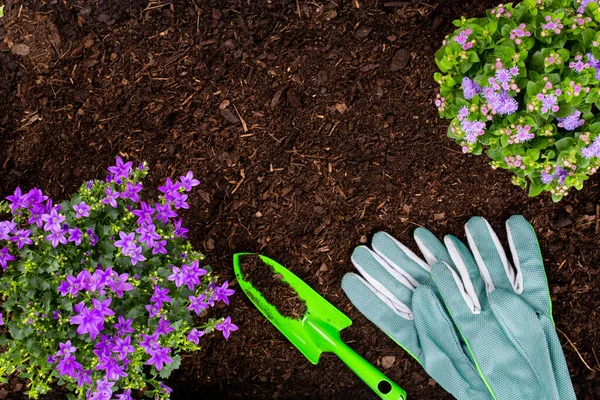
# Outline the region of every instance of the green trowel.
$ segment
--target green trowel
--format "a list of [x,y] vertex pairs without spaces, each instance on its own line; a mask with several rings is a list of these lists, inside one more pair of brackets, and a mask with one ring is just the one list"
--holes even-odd
[[277,262],[267,257],[259,255],[263,262],[273,268],[275,274],[281,275],[283,282],[287,282],[297,293],[298,297],[306,303],[307,311],[301,318],[295,319],[282,316],[275,306],[267,302],[261,293],[253,287],[251,283],[245,280],[240,267],[240,258],[253,253],[236,253],[233,258],[234,270],[240,286],[248,297],[267,319],[295,345],[313,364],[317,364],[322,352],[331,352],[335,354],[383,400],[406,400],[406,392],[388,378],[349,347],[341,340],[339,331],[351,325],[352,321],[295,275]]

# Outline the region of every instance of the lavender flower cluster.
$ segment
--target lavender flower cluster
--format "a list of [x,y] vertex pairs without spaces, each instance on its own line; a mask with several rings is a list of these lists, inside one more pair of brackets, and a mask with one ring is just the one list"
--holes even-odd
[[434,76],[440,87],[435,103],[441,116],[451,120],[447,135],[458,142],[464,153],[481,154],[485,149],[493,168],[508,169],[514,173],[513,182],[524,188],[528,187],[531,196],[547,191],[551,193],[553,200],[558,201],[572,188],[581,189],[585,181],[600,168],[600,121],[600,5],[597,0],[525,0],[516,5],[502,4],[488,11],[487,18],[462,19],[454,22],[458,29],[446,38],[436,54],[436,62],[441,71]]
[[149,366],[164,378],[179,365],[179,351],[198,349],[200,338],[209,332],[220,331],[226,339],[238,328],[229,317],[208,319],[199,325],[194,321],[219,302],[227,305],[233,292],[227,281],[219,285],[210,270],[200,266],[203,256],[192,249],[178,212],[189,208],[188,193],[200,183],[191,171],[174,182],[170,177],[158,189],[161,194],[156,204],[141,201],[142,179],[147,173],[147,166],[141,163],[137,168],[117,157],[116,165],[109,167],[105,182],[89,181],[68,201],[56,205],[36,187],[25,193],[19,188],[0,205],[0,212],[10,213],[10,218],[0,221],[0,265],[4,271],[0,279],[0,296],[5,313],[0,313],[0,325],[7,324],[12,338],[8,340],[8,349],[0,355],[0,377],[17,372],[31,381],[30,397],[36,398],[47,390],[54,377],[80,396],[91,400],[132,399],[133,391],[149,387],[156,398],[168,398],[172,390],[156,379],[145,375],[143,366]]

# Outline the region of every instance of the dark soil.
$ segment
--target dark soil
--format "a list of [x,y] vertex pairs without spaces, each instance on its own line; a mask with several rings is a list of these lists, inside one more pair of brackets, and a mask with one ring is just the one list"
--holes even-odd
[[[65,199],[85,179],[102,178],[117,154],[134,161],[147,160],[152,168],[146,184],[156,188],[161,180],[192,169],[203,183],[190,197],[191,210],[183,215],[193,243],[223,278],[233,280],[232,254],[239,251],[259,252],[279,261],[354,320],[354,325],[342,331],[345,342],[403,387],[412,399],[446,399],[450,397],[404,351],[357,312],[340,290],[341,277],[353,268],[349,260],[353,248],[383,229],[411,246],[414,227],[424,226],[439,234],[460,234],[470,215],[483,215],[498,230],[513,213],[524,214],[536,228],[546,262],[556,322],[578,399],[600,399],[600,193],[597,175],[556,205],[546,196],[531,198],[510,183],[510,173],[489,168],[486,158],[466,155],[446,136],[447,122],[440,120],[432,101],[436,94],[434,53],[458,16],[475,17],[501,1],[459,0],[380,1],[232,0],[2,0],[6,6],[0,29],[0,196],[6,196],[17,187],[38,187],[57,199]],[[181,369],[170,378],[177,399],[374,399],[370,390],[333,355],[324,354],[318,365],[312,365],[238,292],[229,308],[215,310],[213,317],[230,315],[239,328],[227,342],[218,336],[206,338],[203,351],[184,356]],[[17,385],[5,385],[0,394],[18,397]],[[28,56],[12,53],[15,43],[29,46]]]
[[299,319],[307,312],[306,303],[299,297],[297,293],[288,283],[284,281],[281,275],[274,272],[273,268],[269,265],[263,262],[259,255],[254,254],[245,255],[240,258],[240,268],[245,280],[251,283],[254,288],[261,293],[267,302],[274,306],[282,316],[294,319]]

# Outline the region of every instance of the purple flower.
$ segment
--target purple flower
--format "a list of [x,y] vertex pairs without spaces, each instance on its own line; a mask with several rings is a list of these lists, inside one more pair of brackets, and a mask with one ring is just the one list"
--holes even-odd
[[88,235],[88,242],[89,242],[91,246],[95,246],[98,243],[99,239],[92,229],[87,229],[86,232]]
[[164,364],[169,364],[173,361],[169,356],[171,349],[167,347],[159,347],[155,349],[150,353],[151,357],[146,363],[148,365],[154,365],[157,371],[161,371]]
[[121,248],[123,253],[127,252],[128,249],[136,246],[135,241],[135,233],[132,232],[128,234],[120,230],[119,234],[120,240],[115,241],[114,243],[115,247],[120,248]]
[[26,198],[26,202],[28,205],[30,207],[34,205],[39,204],[47,200],[48,196],[43,195],[43,193],[40,189],[36,188],[32,188],[25,196]]
[[113,326],[117,332],[118,337],[119,336],[124,336],[128,333],[134,333],[134,329],[132,327],[133,319],[128,319],[126,320],[123,316],[119,315],[118,318],[118,322],[115,324]]
[[157,242],[156,240],[152,249],[152,254],[155,255],[160,253],[161,254],[167,254],[166,246],[167,242],[166,240],[158,240]]
[[88,180],[90,181],[87,181],[86,185],[88,189],[88,190],[92,190],[94,183],[94,181],[92,180]]
[[64,343],[60,342],[59,345],[59,350],[56,354],[57,357],[67,356],[76,351],[76,348],[72,345],[70,340],[68,340]]
[[78,315],[72,316],[69,323],[78,325],[77,333],[81,335],[88,333],[92,339],[96,338],[100,331],[99,327],[103,328],[104,318],[98,310],[94,309],[90,310],[86,307],[82,307]]
[[174,281],[176,286],[178,288],[183,285],[186,277],[183,272],[183,270],[178,267],[174,266],[172,266],[172,274],[168,276],[167,280],[172,281]]
[[490,108],[495,112],[501,115],[508,115],[513,113],[518,110],[518,103],[515,99],[510,97],[506,91],[502,91],[501,93],[492,95],[487,98]]
[[159,343],[158,342],[159,334],[155,332],[151,335],[142,334],[142,339],[139,343],[139,346],[143,349],[149,354],[154,350],[160,347]]
[[236,324],[231,323],[231,319],[229,315],[220,323],[216,325],[215,324],[215,329],[221,331],[222,331],[223,335],[227,340],[230,336],[230,332],[238,330],[238,326],[234,325]]
[[209,305],[203,301],[207,298],[204,294],[200,294],[200,295],[196,297],[192,296],[189,296],[190,304],[187,308],[188,310],[192,310],[193,311],[198,315],[200,315],[203,309],[205,309],[209,308]]
[[116,274],[116,275],[108,284],[109,288],[115,293],[116,293],[117,297],[122,298],[125,291],[129,291],[133,289],[133,286],[129,283],[127,281],[129,274],[125,273],[120,275]]
[[132,396],[131,395],[131,389],[124,389],[123,393],[121,394],[116,394],[117,400],[133,400]]
[[162,393],[168,394],[168,395],[172,393],[172,389],[166,385],[161,382],[159,382],[159,388],[160,388]]
[[142,247],[140,246],[136,246],[134,247],[129,249],[126,255],[127,256],[129,256],[131,261],[132,265],[136,265],[138,261],[139,262],[146,260],[146,258],[141,254],[142,252]]
[[30,234],[30,230],[23,229],[19,229],[15,234],[10,240],[13,242],[17,242],[17,246],[19,250],[22,249],[23,246],[27,244],[32,244],[32,240],[29,238]]
[[162,308],[163,302],[170,302],[171,298],[166,294],[169,292],[169,289],[165,288],[164,289],[159,287],[158,285],[154,285],[154,292],[150,299],[150,302],[155,303],[158,308]]
[[479,85],[469,78],[468,77],[464,77],[462,81],[462,87],[465,100],[469,100],[473,98],[473,97],[481,92],[481,89]]
[[149,317],[152,318],[159,314],[161,309],[160,307],[159,307],[155,304],[149,304],[145,306],[145,308],[149,313]]
[[186,284],[190,290],[194,290],[194,285],[197,285],[201,282],[199,277],[205,275],[208,271],[199,267],[198,260],[194,260],[190,265],[185,265],[187,264],[182,265],[182,269],[185,277],[184,280],[184,284]]
[[180,237],[187,239],[188,238],[186,234],[190,231],[186,228],[182,226],[182,220],[181,218],[176,221],[174,221],[174,225],[175,227],[174,232],[175,236]]
[[178,193],[177,194],[172,201],[173,206],[177,209],[181,209],[181,208],[185,209],[189,209],[189,205],[186,201],[188,197],[186,194],[182,194]]
[[30,206],[29,211],[30,209],[30,217],[28,221],[29,224],[34,224],[34,223],[40,228],[42,228],[43,224],[42,216],[46,211],[46,207],[42,204],[35,204]]
[[6,197],[10,205],[11,210],[13,213],[17,210],[22,208],[26,208],[28,204],[27,203],[27,195],[23,195],[21,190],[18,186],[15,190],[14,194]]
[[73,209],[76,213],[76,218],[89,217],[89,213],[91,209],[91,207],[86,204],[85,201],[82,201],[78,204],[73,205]]
[[87,384],[87,385],[91,385],[92,381],[91,380],[91,370],[87,370],[79,369],[75,374],[74,378],[77,380],[77,385],[80,387]]
[[132,211],[133,215],[137,216],[138,217],[137,224],[140,225],[143,223],[152,223],[152,215],[154,214],[155,210],[155,209],[144,202],[142,200],[141,205],[141,209],[139,210],[134,210]]
[[76,361],[76,357],[73,355],[67,355],[60,358],[56,367],[56,370],[62,375],[66,375],[71,377],[75,377],[78,371],[82,368],[81,364]]
[[106,197],[102,199],[101,203],[104,204],[110,204],[113,208],[117,208],[117,203],[116,199],[120,197],[120,196],[119,192],[114,191],[109,187],[108,186],[105,190]]
[[60,314],[61,314],[59,310],[54,310],[53,313],[53,319],[58,320],[60,318]]
[[496,70],[495,78],[501,83],[509,83],[511,80],[512,76],[511,72],[507,69],[502,69]]
[[156,209],[157,213],[155,219],[161,221],[165,224],[168,223],[169,218],[178,216],[175,212],[170,209],[170,203],[163,204],[165,205],[156,204]]
[[585,158],[600,157],[600,136],[598,136],[588,147],[584,148],[582,148],[581,152],[582,154]]
[[200,184],[199,180],[194,179],[193,174],[193,173],[190,169],[185,176],[180,176],[180,180],[181,184],[185,191],[189,191],[194,187]]
[[112,299],[110,298],[103,300],[99,300],[95,298],[92,299],[93,309],[96,310],[104,317],[115,315],[114,311],[113,311],[109,308],[110,302],[111,304]]
[[119,337],[115,338],[115,344],[112,350],[114,353],[118,355],[119,359],[125,359],[129,353],[135,353],[135,348],[131,344],[131,336],[127,336],[123,338]]
[[236,290],[230,289],[228,287],[228,281],[225,281],[221,287],[217,286],[214,290],[214,296],[216,301],[222,301],[226,304],[229,305],[229,301],[228,297],[234,294]]
[[150,248],[154,246],[154,241],[162,238],[157,232],[156,234],[156,229],[155,225],[151,224],[145,224],[145,223],[137,229],[136,233],[140,234],[138,241],[141,243],[146,243]]
[[566,170],[559,166],[558,165],[555,169],[555,171],[554,178],[557,179],[559,184],[562,185],[568,175],[568,173]]
[[205,331],[203,330],[198,331],[196,328],[192,328],[194,329],[191,329],[187,336],[187,340],[196,344],[196,346],[199,342],[199,338],[203,336],[205,333]]
[[78,227],[72,229],[68,229],[68,232],[70,236],[68,240],[68,242],[74,242],[76,246],[80,245],[83,237],[83,233]]
[[60,231],[62,222],[64,222],[66,218],[62,215],[58,214],[56,209],[52,208],[50,212],[41,216],[42,220],[47,223],[44,226],[44,230],[53,232]]
[[523,142],[528,141],[534,138],[534,134],[530,132],[531,128],[528,124],[524,126],[518,125],[517,127],[517,131],[516,138],[520,141],[518,142]]
[[562,118],[557,118],[558,122],[559,120],[558,126],[567,130],[571,131],[576,129],[584,124],[585,120],[581,117],[580,119],[581,113],[579,110],[575,110],[572,114],[566,117]]
[[17,224],[13,221],[0,221],[0,240],[9,240],[10,236],[8,235],[16,230],[16,228]]
[[96,381],[96,391],[91,393],[90,396],[91,389],[89,390],[87,395],[87,399],[92,400],[110,400],[112,396],[112,387],[114,386],[114,382],[110,381],[106,378],[105,379]]
[[469,114],[469,108],[466,106],[464,106],[459,109],[457,117],[459,121],[461,121],[467,118]]
[[170,321],[165,318],[167,317],[164,317],[159,320],[158,325],[155,332],[159,334],[159,335],[163,334],[167,334],[170,332],[174,331],[174,328],[170,325]]
[[167,201],[172,201],[176,196],[180,194],[179,191],[180,186],[181,188],[181,183],[177,182],[175,183],[174,184],[169,176],[166,180],[166,181],[165,185],[158,187],[158,190],[163,193],[164,193],[164,196]]
[[5,322],[4,322],[2,313],[0,313],[0,326],[6,325],[5,324]]
[[470,135],[480,136],[484,134],[486,126],[485,122],[481,121],[470,121],[465,120],[461,121],[461,127],[467,135],[472,134]]
[[120,197],[124,199],[129,199],[136,203],[140,202],[140,198],[138,194],[142,189],[143,187],[141,183],[137,182],[134,184],[130,183],[132,182],[127,182],[125,191],[121,193]]
[[59,231],[55,231],[53,232],[45,238],[47,241],[51,241],[53,248],[57,247],[59,243],[63,244],[67,244],[67,240],[65,237],[65,232],[60,230]]
[[123,178],[127,179],[130,175],[133,163],[131,162],[124,163],[120,156],[116,156],[116,165],[108,167],[108,170],[113,176],[114,181],[119,184],[121,183]]

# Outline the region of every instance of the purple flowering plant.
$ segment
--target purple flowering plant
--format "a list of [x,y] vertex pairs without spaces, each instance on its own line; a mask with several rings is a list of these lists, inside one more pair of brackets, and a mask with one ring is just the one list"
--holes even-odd
[[0,204],[0,325],[6,325],[9,334],[0,336],[0,382],[5,382],[12,373],[29,380],[28,395],[33,399],[48,391],[53,383],[66,386],[70,392],[69,397],[100,400],[129,399],[139,390],[156,399],[168,399],[172,390],[162,382],[180,365],[182,351],[199,350],[203,336],[217,332],[227,338],[239,328],[229,318],[207,318],[206,311],[219,303],[229,304],[229,298],[234,292],[226,282],[220,283],[207,266],[202,265],[203,255],[192,248],[177,212],[188,207],[188,192],[199,184],[191,171],[175,180],[169,179],[158,189],[161,194],[155,204],[141,200],[142,181],[149,171],[145,163],[136,167],[118,157],[116,165],[110,167],[106,181],[88,181],[68,200],[58,204],[35,187],[27,192],[18,188]]
[[447,36],[436,55],[436,62],[440,70],[433,76],[441,88],[435,102],[441,117],[451,120],[447,134],[460,145],[464,153],[480,154],[485,150],[493,167],[513,171],[513,183],[525,189],[529,184],[529,195],[534,196],[544,192],[550,192],[554,201],[558,201],[573,188],[582,189],[584,181],[600,169],[600,9],[598,0],[525,0],[516,5],[502,4],[488,11],[486,17],[469,19],[463,18],[453,22],[459,29]]

